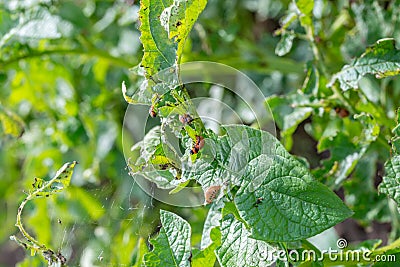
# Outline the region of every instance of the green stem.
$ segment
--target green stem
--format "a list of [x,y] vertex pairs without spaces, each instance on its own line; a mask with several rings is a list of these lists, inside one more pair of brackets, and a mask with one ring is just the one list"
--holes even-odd
[[[32,199],[34,195],[33,194],[29,194],[28,197],[23,200],[18,209],[17,216],[17,218],[15,226],[18,227],[18,228],[22,234],[29,242],[29,243],[33,244],[35,249],[38,250],[44,250],[47,248],[43,245],[42,245],[35,239],[24,229],[21,218],[22,213],[24,206],[25,208],[26,203]],[[38,190],[34,191],[37,193]]]
[[66,55],[70,54],[75,55],[80,55],[98,57],[104,59],[108,61],[113,65],[118,66],[125,68],[131,68],[134,64],[131,62],[129,62],[122,58],[118,58],[98,49],[89,49],[91,50],[83,49],[52,49],[54,50],[34,51],[28,54],[20,56],[10,59],[6,61],[0,61],[0,68],[3,69],[9,65],[19,62],[21,60],[35,58],[44,56],[57,54]]
[[[47,249],[45,245],[40,243],[26,231],[22,223],[22,213],[25,206],[29,201],[37,197],[44,196],[48,196],[51,194],[52,190],[51,186],[55,183],[62,183],[64,188],[68,185],[64,182],[60,179],[67,179],[69,184],[70,179],[74,168],[77,163],[75,160],[71,163],[67,163],[62,166],[57,172],[55,176],[50,180],[48,182],[44,182],[40,187],[33,191],[29,192],[27,197],[23,200],[18,208],[16,222],[15,226],[19,229],[21,233],[24,237],[26,239],[27,243],[19,239],[14,236],[11,236],[10,239],[16,241],[20,245],[27,249],[33,250],[37,252],[41,252],[42,254],[49,263],[56,262],[60,262],[62,266],[65,261],[64,256],[59,253],[55,254],[51,249]],[[36,184],[37,181],[35,177],[34,189]],[[53,189],[53,192],[57,192],[58,189]]]
[[[313,54],[315,61],[318,65],[318,66],[322,73],[326,78],[328,80],[330,80],[331,76],[327,70],[327,69],[322,58],[322,55],[319,49],[315,43],[312,30],[310,27],[306,27],[307,35]],[[356,113],[354,108],[342,93],[338,87],[334,83],[331,87],[331,89],[334,94],[342,103],[346,108],[346,109],[352,113]]]

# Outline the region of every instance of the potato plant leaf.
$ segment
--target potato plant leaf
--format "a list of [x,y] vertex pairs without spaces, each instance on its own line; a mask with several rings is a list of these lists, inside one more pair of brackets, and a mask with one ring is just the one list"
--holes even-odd
[[176,56],[178,44],[168,37],[168,33],[162,25],[160,19],[160,17],[165,8],[169,7],[173,2],[172,0],[163,1],[159,0],[142,0],[140,3],[139,17],[141,22],[140,30],[142,34],[140,38],[144,48],[144,54],[141,63],[141,65],[145,70],[147,78],[161,70],[166,69],[175,65],[177,57]]
[[225,216],[222,222],[221,231],[222,235],[221,240],[221,246],[216,250],[218,260],[222,267],[237,267],[270,266],[275,260],[272,254],[272,252],[276,249],[264,241],[251,239],[250,234],[242,223],[235,219],[233,215],[230,214]]
[[313,178],[306,167],[289,154],[276,138],[266,132],[244,126],[224,126],[225,135],[219,137],[215,140],[213,153],[203,153],[192,166],[190,170],[183,170],[183,177],[195,179],[201,184],[204,190],[213,185],[235,185],[240,187],[235,197],[235,203],[241,216],[250,227],[252,236],[257,239],[269,241],[292,241],[307,238],[319,233],[349,217],[352,213],[333,192]]
[[204,249],[208,247],[212,242],[211,232],[215,227],[219,227],[220,226],[220,222],[222,218],[221,209],[223,208],[224,204],[222,200],[222,199],[219,201],[217,201],[212,204],[205,220],[202,234],[201,245],[200,244],[201,249]]
[[64,164],[57,172],[55,176],[51,180],[47,181],[40,178],[35,178],[30,193],[32,196],[32,198],[43,197],[47,197],[53,194],[61,191],[68,187],[75,167],[78,162],[74,161],[70,162]]
[[132,175],[139,174],[143,176],[147,179],[157,184],[159,188],[169,189],[177,187],[181,183],[186,181],[180,179],[180,160],[174,149],[168,144],[162,141],[162,132],[161,127],[157,126],[149,131],[141,142],[136,143],[131,149],[133,151],[137,150],[141,154],[134,161],[131,157],[128,164]]
[[170,39],[171,39],[178,44],[177,53],[176,51],[178,63],[182,53],[184,44],[189,33],[197,19],[200,14],[206,6],[207,0],[174,0],[173,4],[162,12],[160,19],[161,23],[165,29],[168,33]]
[[367,74],[373,74],[377,78],[383,78],[400,74],[400,50],[396,49],[394,39],[386,38],[377,41],[374,45],[366,49],[366,51],[358,58],[354,59],[352,63],[343,67],[341,71],[335,74],[332,78],[328,86],[332,86],[336,80],[338,80],[343,91],[353,88],[358,88],[358,81]]
[[400,213],[400,155],[395,155],[395,156],[388,160],[385,164],[385,175],[382,182],[379,186],[379,192],[386,194],[396,202],[398,206],[398,210]]
[[203,250],[195,249],[192,250],[192,262],[191,267],[193,267],[214,266],[215,261],[216,259],[216,255],[214,251],[220,246],[221,240],[221,233],[219,229],[220,228],[212,228],[210,232],[210,236],[212,243],[207,247]]
[[281,139],[288,150],[290,150],[293,144],[292,136],[296,130],[299,124],[301,123],[311,115],[313,110],[311,107],[306,107],[312,102],[308,96],[299,91],[293,94],[287,95],[285,97],[277,96],[271,96],[266,99],[266,102],[273,112],[275,119],[275,121],[281,130],[280,135],[281,135]]
[[[262,154],[250,162],[246,173],[243,177],[245,182],[236,194],[235,201],[241,216],[251,228],[251,237],[267,241],[291,241],[304,239],[315,235],[342,221],[353,214],[330,189],[312,178],[305,166],[288,154],[283,148],[279,148],[271,164]],[[261,183],[254,185],[254,181],[261,181]]]
[[177,65],[182,54],[184,44],[193,26],[201,12],[206,7],[207,0],[192,0],[188,1],[178,0],[143,0],[141,3],[139,13],[141,37],[140,38],[143,45],[144,51],[141,63],[136,68],[132,69],[135,74],[139,76],[138,89],[133,92],[129,92],[124,82],[122,85],[122,90],[124,97],[128,103],[142,103],[149,104],[154,94],[162,95],[177,86]]
[[180,267],[190,266],[191,245],[190,241],[191,229],[189,224],[185,220],[173,213],[164,210],[160,210],[160,217],[162,226],[158,236],[154,239],[150,241],[154,247],[152,251],[144,255],[143,265],[147,267],[179,266]]

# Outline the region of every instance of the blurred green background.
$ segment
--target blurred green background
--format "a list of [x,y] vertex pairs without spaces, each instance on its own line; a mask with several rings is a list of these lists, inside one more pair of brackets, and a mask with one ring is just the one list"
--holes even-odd
[[[135,262],[139,237],[146,239],[157,231],[158,211],[161,207],[174,211],[190,221],[193,231],[193,246],[198,245],[207,208],[185,209],[164,206],[145,194],[128,174],[123,153],[122,133],[127,130],[122,125],[127,104],[122,97],[121,82],[133,83],[135,79],[128,70],[140,62],[142,54],[138,28],[138,1],[116,1],[2,0],[0,6],[0,111],[18,118],[23,129],[20,137],[5,133],[2,125],[0,147],[0,266],[46,266],[41,256],[31,257],[8,237],[19,232],[14,225],[18,206],[35,177],[49,178],[67,161],[77,160],[80,164],[76,167],[71,186],[64,192],[48,199],[38,199],[28,205],[23,214],[25,226],[39,241],[56,250],[60,250],[68,259],[68,266],[128,266]],[[208,60],[224,63],[246,72],[257,84],[266,96],[291,92],[301,87],[305,74],[304,64],[313,57],[306,40],[296,39],[291,52],[285,57],[275,56],[274,49],[280,38],[273,34],[290,5],[290,1],[265,0],[227,1],[210,0],[186,44],[183,61]],[[388,7],[395,6],[398,1],[358,1],[350,7],[350,1],[315,0],[314,15],[316,19],[316,34],[321,36],[329,71],[337,71],[353,57],[360,55],[368,45],[383,37],[390,36],[400,39],[397,14],[385,12]],[[300,140],[291,151],[308,158],[314,168],[321,158],[312,148],[316,144],[303,130],[294,135]],[[399,85],[387,100],[386,110],[392,110],[400,94]],[[196,87],[196,91],[189,92],[194,96],[209,96],[209,87]],[[228,92],[222,100],[234,107],[237,102]],[[363,222],[368,226],[376,218],[372,217]],[[358,237],[363,240],[369,236],[363,232]],[[391,219],[380,217],[380,221],[386,222]],[[389,231],[383,227],[383,237]],[[299,30],[299,25],[295,24],[292,29]]]

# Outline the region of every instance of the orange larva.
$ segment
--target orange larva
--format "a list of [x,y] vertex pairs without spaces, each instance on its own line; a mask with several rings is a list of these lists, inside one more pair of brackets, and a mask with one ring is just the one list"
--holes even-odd
[[190,151],[190,154],[197,154],[201,148],[202,149],[204,147],[205,141],[203,137],[201,136],[196,136],[196,142],[195,144]]
[[349,116],[349,111],[347,109],[339,107],[335,107],[335,111],[339,117],[344,118]]
[[150,110],[149,108],[149,113],[152,118],[153,116],[153,118],[157,116],[157,113],[156,113],[154,105],[151,105]]
[[211,186],[204,192],[205,201],[207,204],[211,204],[218,195],[219,192],[221,188],[221,186],[217,185],[213,185],[215,186]]

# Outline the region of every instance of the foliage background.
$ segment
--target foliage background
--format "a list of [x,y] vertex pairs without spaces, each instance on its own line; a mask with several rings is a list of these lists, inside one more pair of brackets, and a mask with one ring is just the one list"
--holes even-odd
[[[133,81],[135,77],[130,76],[129,69],[137,64],[142,56],[138,27],[138,3],[131,1],[104,1],[12,0],[0,2],[0,107],[17,115],[24,123],[24,133],[18,138],[3,132],[0,142],[0,220],[0,266],[13,266],[17,261],[20,266],[45,266],[40,257],[25,257],[24,251],[8,239],[10,235],[16,233],[15,220],[18,205],[24,197],[23,190],[29,187],[34,177],[49,178],[64,162],[75,160],[79,162],[72,181],[72,186],[61,195],[49,199],[37,200],[24,211],[25,225],[43,243],[61,251],[68,257],[70,266],[117,265],[126,266],[135,262],[140,237],[146,239],[157,231],[158,210],[162,208],[174,211],[190,222],[194,233],[192,240],[194,246],[198,245],[207,209],[184,209],[164,206],[143,193],[128,174],[123,153],[122,133],[127,130],[122,126],[126,105],[121,93],[121,81]],[[289,54],[283,57],[275,56],[275,48],[280,38],[274,35],[282,19],[292,7],[289,1],[264,0],[228,1],[210,0],[186,43],[183,61],[206,60],[224,63],[246,72],[258,85],[266,97],[276,94],[287,94],[301,88],[305,75],[305,63],[313,57],[308,42],[297,37]],[[329,73],[337,72],[346,63],[363,52],[367,46],[384,37],[393,37],[400,43],[399,1],[336,1],[316,0],[314,9],[315,29]],[[384,195],[378,196],[376,188],[382,174],[382,164],[389,156],[388,151],[375,144],[361,161],[352,176],[338,192],[356,212],[354,218],[336,227],[339,235],[351,241],[379,238],[386,240],[397,235],[399,219]],[[395,106],[400,102],[400,81],[392,78],[380,80],[367,77],[362,80],[364,92],[384,116],[381,121],[388,136],[393,123]],[[305,130],[311,124],[308,118],[295,132],[291,152],[307,158],[312,168],[320,166],[320,160],[329,156],[327,152],[317,153],[315,140]],[[194,96],[208,96],[211,88],[198,88],[190,93]],[[237,102],[232,95],[225,94],[223,101],[234,107]],[[291,31],[302,32],[300,25],[293,24]],[[316,118],[312,125],[325,125]],[[279,127],[279,111],[276,121]]]

